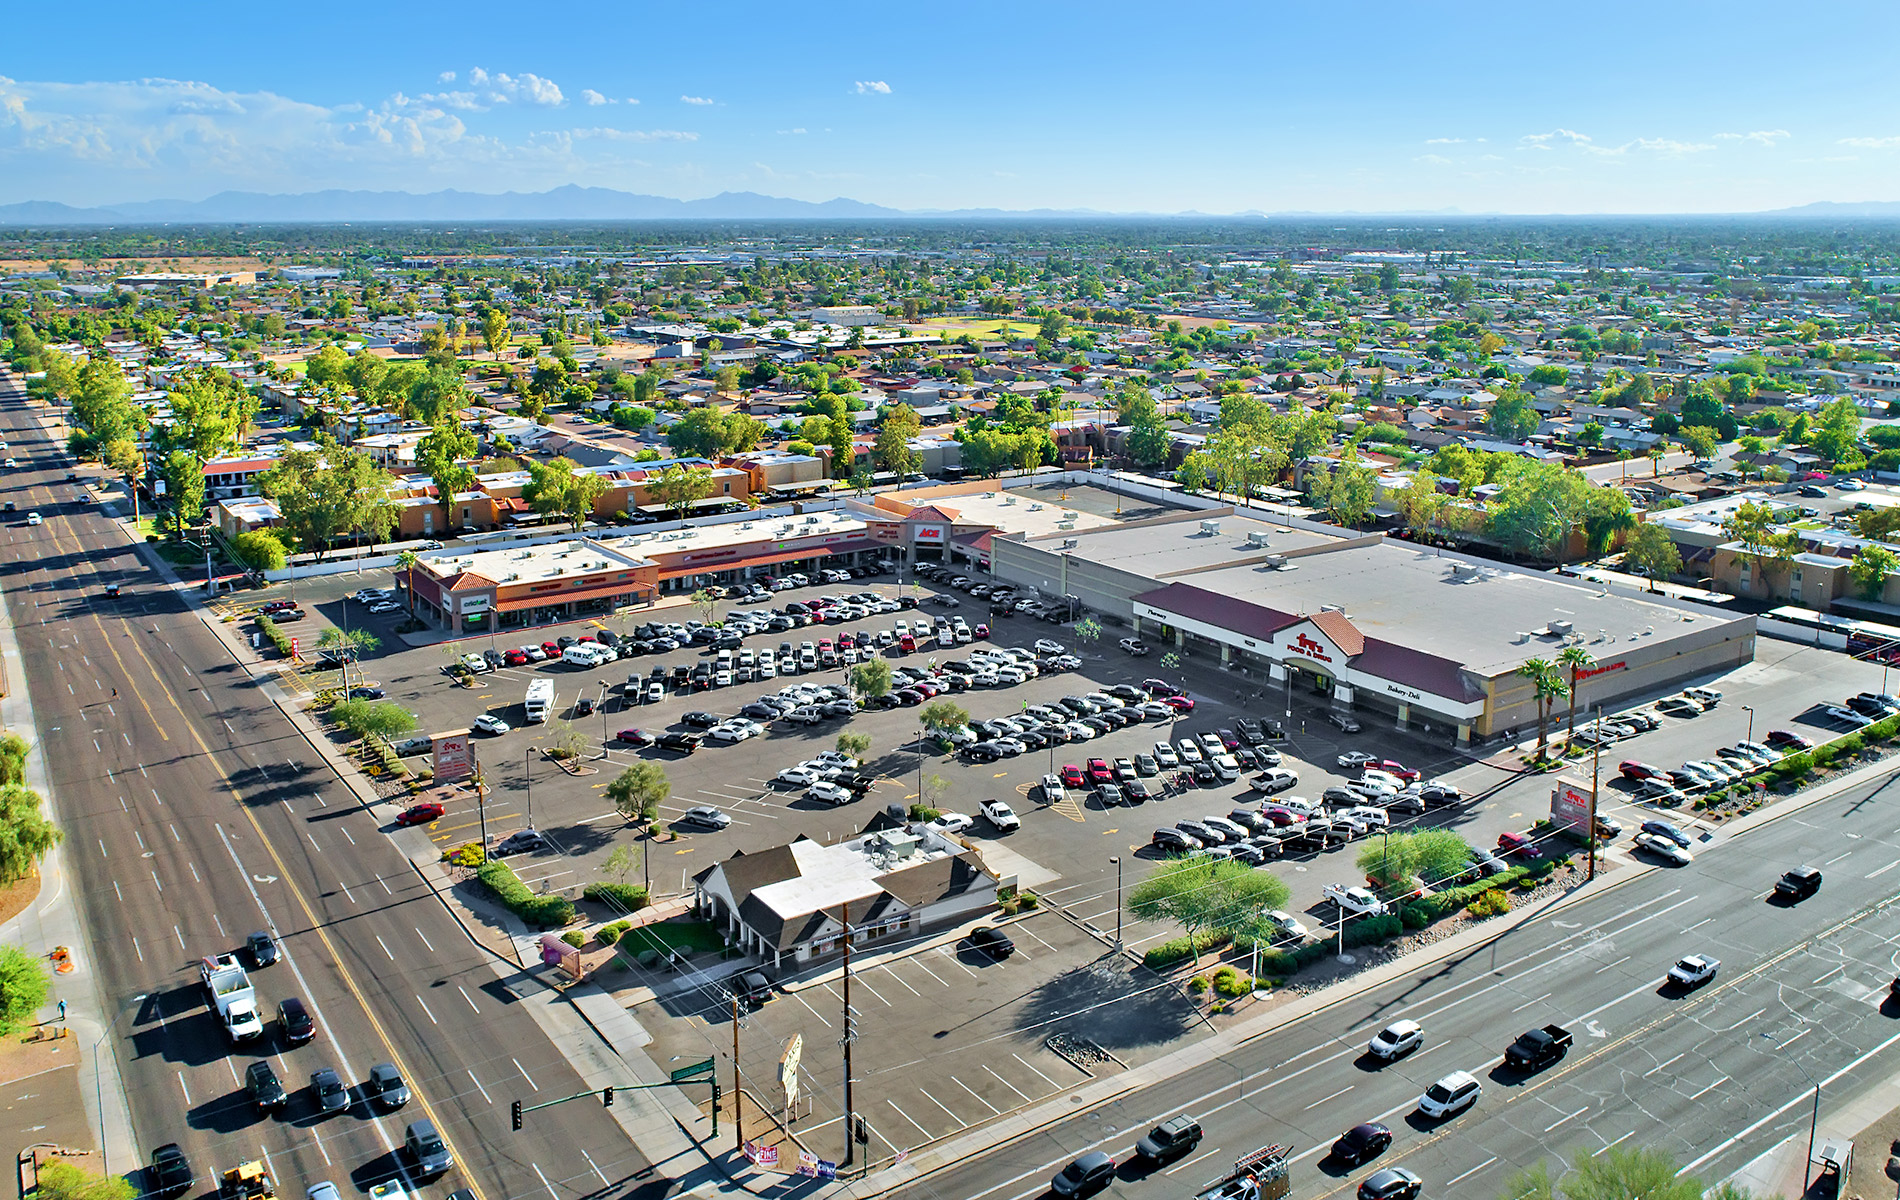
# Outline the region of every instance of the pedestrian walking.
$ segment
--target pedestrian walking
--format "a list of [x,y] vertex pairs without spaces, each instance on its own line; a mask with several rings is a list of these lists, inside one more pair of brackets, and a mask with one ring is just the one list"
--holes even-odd
[[58,1019],[64,1023],[66,1016],[67,1002],[63,999],[58,1001]]
[[119,694],[116,686],[112,691],[112,698],[117,699]]

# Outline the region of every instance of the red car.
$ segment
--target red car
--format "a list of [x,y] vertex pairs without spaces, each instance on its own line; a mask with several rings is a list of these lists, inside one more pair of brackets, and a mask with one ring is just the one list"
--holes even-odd
[[526,652],[518,649],[507,652],[504,656],[505,663],[510,666],[519,666],[526,665],[531,661]]
[[1507,856],[1536,857],[1538,852],[1535,842],[1529,835],[1518,832],[1508,831],[1498,835],[1496,846],[1498,852]]
[[905,653],[910,653],[916,651],[916,643],[914,638],[910,635],[906,634],[898,641],[898,648]]
[[973,627],[973,637],[976,639],[988,639],[990,635],[990,630],[987,624],[979,623]]
[[1160,702],[1178,711],[1185,712],[1191,712],[1195,706],[1195,700],[1182,695],[1170,695],[1161,697]]
[[642,730],[637,728],[629,728],[619,731],[616,735],[617,740],[624,744],[640,747],[652,744],[654,739]]
[[278,599],[267,602],[263,605],[261,610],[267,614],[282,610],[296,607],[296,601],[288,599]]
[[396,819],[397,824],[401,826],[411,826],[427,824],[442,817],[445,811],[444,805],[436,802],[425,802],[413,806],[400,813]]
[[1160,679],[1151,678],[1143,681],[1142,688],[1152,696],[1158,697],[1175,696],[1181,694],[1181,688]]
[[934,682],[923,681],[912,685],[913,689],[921,693],[927,698],[933,698],[942,693],[942,688]]
[[1277,827],[1284,827],[1296,825],[1305,822],[1307,818],[1302,814],[1280,806],[1264,806],[1260,811],[1263,817]]
[[1386,772],[1407,783],[1415,782],[1421,778],[1420,772],[1414,769],[1409,768],[1394,760],[1386,760],[1376,761],[1368,765],[1368,769],[1374,769]]
[[1065,764],[1061,769],[1060,774],[1064,786],[1070,788],[1081,788],[1086,785],[1082,768],[1074,764]]
[[545,654],[551,659],[557,659],[561,656],[562,648],[554,641],[551,640],[542,642],[541,647]]
[[1098,784],[1113,782],[1114,776],[1106,760],[1099,758],[1088,759],[1086,774],[1089,782]]
[[1619,764],[1619,773],[1626,779],[1637,781],[1652,779],[1658,779],[1668,782],[1670,777],[1668,772],[1658,767],[1633,760],[1627,760]]

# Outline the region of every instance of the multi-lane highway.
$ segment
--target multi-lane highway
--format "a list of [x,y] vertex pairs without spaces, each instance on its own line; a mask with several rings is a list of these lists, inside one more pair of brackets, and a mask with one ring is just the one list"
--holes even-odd
[[[5,589],[76,886],[93,959],[142,1150],[177,1140],[201,1178],[248,1158],[266,1157],[287,1194],[324,1179],[359,1190],[397,1174],[428,1194],[466,1187],[480,1198],[664,1195],[669,1183],[650,1171],[612,1115],[591,1104],[568,1105],[511,1134],[508,1102],[554,1098],[586,1087],[517,1000],[539,984],[498,975],[367,812],[229,652],[68,475],[69,463],[25,406],[16,381],[0,372],[0,426],[19,465],[0,484],[18,510],[4,519]],[[285,949],[284,961],[252,973],[268,1025],[263,1040],[234,1053],[207,1007],[196,969],[201,956],[232,951],[255,929],[273,929]],[[416,1179],[399,1153],[406,1123],[432,1117],[454,1150],[458,1165],[440,1180]],[[374,1114],[359,1096],[370,1066],[398,1063],[416,1096],[401,1112]],[[242,1086],[245,1065],[266,1056],[292,1095],[281,1118],[258,1116]],[[346,1114],[320,1118],[307,1086],[312,1071],[332,1066],[355,1091]],[[300,996],[319,1022],[315,1041],[291,1049],[273,1019],[278,1001]]]
[[[1051,1175],[1084,1149],[1102,1149],[1123,1161],[1137,1136],[1158,1119],[1184,1112],[1199,1117],[1208,1134],[1193,1158],[1151,1174],[1125,1165],[1108,1196],[1156,1197],[1189,1195],[1239,1155],[1272,1141],[1295,1146],[1295,1197],[1343,1196],[1379,1165],[1404,1165],[1423,1177],[1426,1197],[1499,1195],[1513,1173],[1538,1161],[1622,1145],[1658,1147],[1706,1178],[1722,1178],[1808,1123],[1814,1082],[1836,1103],[1890,1074],[1900,1062],[1900,1009],[1886,999],[1900,956],[1892,902],[1900,871],[1900,788],[1885,776],[1737,837],[1700,848],[1691,866],[1651,871],[1617,887],[1541,915],[1493,943],[1354,996],[1101,1110],[1060,1117],[1030,1137],[912,1183],[896,1195],[957,1200],[1015,1200],[1043,1193]],[[1529,1077],[1501,1069],[1501,1052],[1517,1032],[1549,1021],[1572,1027],[1577,1043],[1562,1063]],[[1456,1069],[1473,1073],[1484,1089],[1474,1109],[1445,1121],[1426,1121],[1414,1107],[1432,1081]],[[1356,1123],[1377,1120],[1393,1128],[1395,1146],[1369,1165],[1348,1171],[1324,1160],[1333,1139]],[[1427,1040],[1413,1055],[1383,1067],[1362,1052],[1377,1029],[1403,1017],[1422,1023]],[[1767,899],[1781,870],[1804,861],[1824,868],[1821,893],[1791,907]],[[1687,994],[1663,985],[1668,966],[1688,953],[1710,953],[1723,962],[1715,981]]]

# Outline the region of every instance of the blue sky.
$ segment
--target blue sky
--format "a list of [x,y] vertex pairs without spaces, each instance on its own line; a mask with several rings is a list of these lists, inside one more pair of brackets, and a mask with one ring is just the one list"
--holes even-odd
[[1834,200],[1900,200],[1900,118],[1875,59],[1900,31],[1900,4],[1847,1],[1814,13],[1750,0],[1559,4],[1259,0],[1255,4],[651,5],[410,4],[397,0],[360,9],[224,3],[17,5],[0,51],[0,202],[47,198],[77,204],[205,196],[226,189],[289,192],[326,189],[537,191],[572,182],[684,198],[742,189],[812,200],[841,196],[903,208],[1088,208],[1113,211],[1729,212]]

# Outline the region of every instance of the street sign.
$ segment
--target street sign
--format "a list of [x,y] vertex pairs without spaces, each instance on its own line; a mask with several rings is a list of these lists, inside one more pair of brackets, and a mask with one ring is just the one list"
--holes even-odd
[[703,1061],[673,1070],[668,1077],[672,1083],[681,1083],[705,1075],[710,1075],[714,1072],[715,1060],[710,1057]]
[[1591,796],[1589,786],[1566,780],[1559,780],[1553,788],[1551,803],[1551,821],[1555,824],[1586,835],[1590,828]]
[[794,1033],[786,1045],[779,1061],[779,1080],[784,1090],[786,1108],[791,1108],[797,1099],[799,1087],[799,1070],[802,1057],[802,1033]]
[[432,747],[433,759],[433,777],[439,783],[467,777],[473,774],[475,767],[473,742],[466,733],[434,735]]

